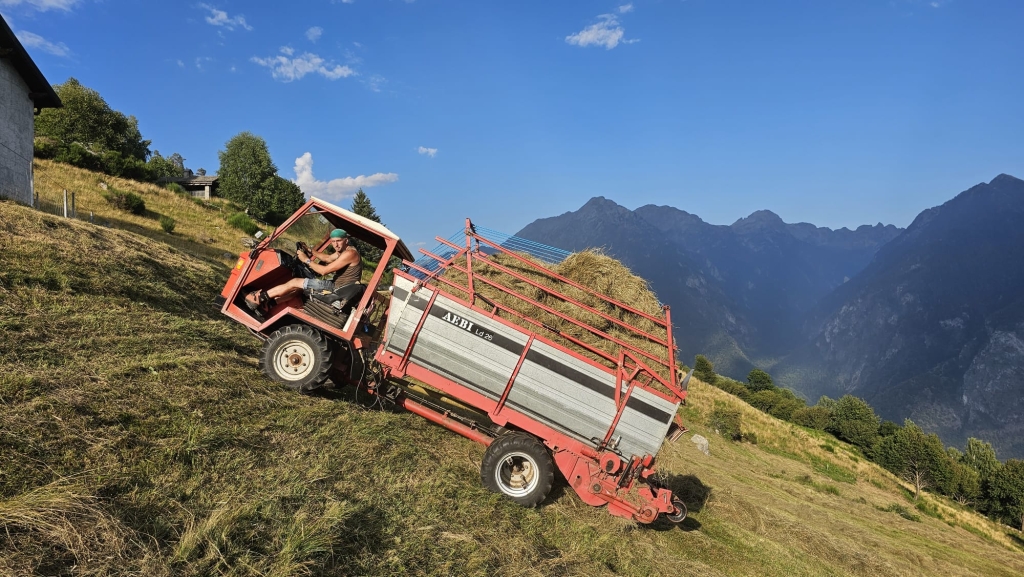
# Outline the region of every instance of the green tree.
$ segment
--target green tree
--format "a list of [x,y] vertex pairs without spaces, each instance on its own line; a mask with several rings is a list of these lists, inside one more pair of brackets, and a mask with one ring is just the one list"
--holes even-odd
[[1000,470],[1003,465],[998,459],[995,451],[990,443],[972,437],[967,440],[964,452],[960,458],[960,462],[966,466],[978,472],[980,489],[975,506],[979,511],[989,513],[997,512],[1000,507],[999,502],[990,495],[990,483],[994,475]]
[[990,481],[989,490],[991,497],[995,499],[999,507],[999,514],[1005,519],[1009,520],[1024,531],[1024,460],[1008,459],[1004,465],[994,472]]
[[164,177],[179,178],[184,176],[184,171],[179,169],[171,159],[175,156],[181,157],[178,153],[174,153],[170,158],[163,157],[158,150],[154,150],[146,164],[149,169],[153,179],[163,178]]
[[880,437],[886,437],[896,433],[900,429],[899,425],[892,421],[885,420],[880,424],[878,432]]
[[204,176],[208,173],[207,172],[204,168],[200,167],[196,172],[195,174],[198,176]]
[[825,430],[858,447],[869,456],[871,456],[873,446],[877,440],[880,420],[869,405],[862,399],[849,395],[844,395],[834,404],[830,426]]
[[714,385],[718,378],[717,374],[714,371],[713,363],[703,355],[696,355],[695,360],[694,375],[703,382]]
[[50,138],[58,142],[60,146],[69,147],[74,143],[78,143],[93,153],[99,155],[106,151],[113,151],[125,158],[132,158],[144,162],[148,156],[150,141],[143,139],[138,127],[137,119],[112,109],[97,91],[86,87],[74,78],[69,78],[65,83],[54,85],[54,89],[63,102],[63,108],[45,108],[35,119],[35,132],[37,136]]
[[180,153],[174,152],[168,159],[168,160],[174,168],[176,172],[184,177],[186,169],[185,164],[185,160]]
[[305,197],[299,186],[291,181],[275,175],[268,189],[270,196],[270,210],[265,220],[276,225],[282,223],[305,203]]
[[940,489],[949,486],[953,475],[952,464],[941,441],[936,434],[926,434],[908,418],[901,429],[880,441],[876,453],[876,461],[884,467],[914,486],[915,492],[914,498],[915,503],[923,489],[935,487]]
[[750,371],[747,378],[749,388],[753,391],[758,391],[769,390],[775,388],[772,377],[766,372],[760,369],[756,368]]
[[976,470],[960,462],[951,459],[951,474],[947,486],[943,488],[943,492],[959,503],[964,506],[975,504],[981,493],[980,476]]
[[[351,211],[374,222],[383,224],[376,212],[369,198],[362,189],[359,189],[353,198],[351,206]],[[383,254],[382,250],[358,239],[354,239],[354,245],[362,257],[368,261],[374,262],[378,262]]]
[[995,451],[990,443],[977,439],[972,437],[968,439],[965,446],[965,450],[960,461],[978,471],[980,477],[983,481],[991,478],[1002,465],[998,459]]
[[225,150],[219,151],[220,168],[218,172],[220,194],[246,209],[249,215],[261,220],[266,220],[274,211],[273,193],[281,188],[276,180],[277,168],[271,159],[267,145],[264,139],[247,131],[234,135],[225,145]]
[[373,206],[368,196],[361,188],[356,192],[351,205],[351,211],[377,223],[382,223]]

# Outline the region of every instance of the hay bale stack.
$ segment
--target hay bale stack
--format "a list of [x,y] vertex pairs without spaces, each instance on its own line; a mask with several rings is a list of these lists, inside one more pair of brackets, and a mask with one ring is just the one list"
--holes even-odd
[[[536,264],[537,269],[505,254],[494,254],[483,259],[474,257],[475,291],[487,299],[517,312],[612,355],[618,355],[619,345],[559,316],[484,283],[478,279],[484,278],[533,300],[568,317],[614,337],[650,354],[667,364],[667,348],[642,336],[636,332],[560,298],[487,264],[490,260],[538,284],[554,290],[624,323],[629,327],[651,334],[660,339],[666,339],[666,330],[654,322],[611,303],[590,292],[560,281],[540,272],[546,266],[528,255],[516,253],[521,257]],[[621,262],[596,250],[592,249],[572,254],[552,269],[556,273],[611,299],[657,318],[664,318],[661,306],[646,280],[634,274]],[[614,364],[552,332],[542,331],[544,336],[586,357],[614,368]],[[499,316],[532,332],[539,331],[538,327],[513,314],[501,311]],[[466,274],[451,268],[444,275],[445,279],[466,287]],[[641,358],[646,363],[667,379],[668,370],[656,362]],[[451,286],[443,287],[464,299],[468,296],[465,291],[452,290]]]

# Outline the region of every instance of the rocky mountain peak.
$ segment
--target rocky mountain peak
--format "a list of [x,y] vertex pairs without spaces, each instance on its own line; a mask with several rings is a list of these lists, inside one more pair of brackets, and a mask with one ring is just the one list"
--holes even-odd
[[769,210],[758,210],[747,217],[739,219],[730,226],[738,232],[753,232],[768,229],[773,229],[782,230],[786,226],[781,217]]

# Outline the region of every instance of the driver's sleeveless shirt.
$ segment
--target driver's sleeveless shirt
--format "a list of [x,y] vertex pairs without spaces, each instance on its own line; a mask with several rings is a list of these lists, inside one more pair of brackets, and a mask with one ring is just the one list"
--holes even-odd
[[362,261],[358,253],[354,247],[348,247],[346,251],[350,250],[356,252],[357,256],[356,262],[345,266],[336,272],[334,278],[334,287],[337,289],[352,284],[359,283],[361,279],[362,267]]

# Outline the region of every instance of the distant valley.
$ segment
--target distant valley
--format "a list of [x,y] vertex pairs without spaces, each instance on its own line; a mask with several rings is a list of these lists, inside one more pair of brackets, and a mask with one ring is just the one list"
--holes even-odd
[[720,373],[740,380],[755,366],[771,371],[779,384],[796,390],[813,403],[821,394],[836,397],[849,393],[866,399],[883,417],[900,423],[907,417],[939,434],[947,444],[962,445],[969,435],[992,441],[1002,458],[1024,457],[1024,227],[1024,181],[1002,174],[990,182],[973,187],[940,206],[924,210],[907,229],[881,224],[834,230],[805,223],[789,224],[765,209],[728,225],[712,225],[676,207],[650,205],[630,210],[602,197],[593,198],[577,211],[535,221],[516,234],[526,238],[570,250],[599,246],[647,279],[664,303],[671,305],[682,357],[707,354]]

